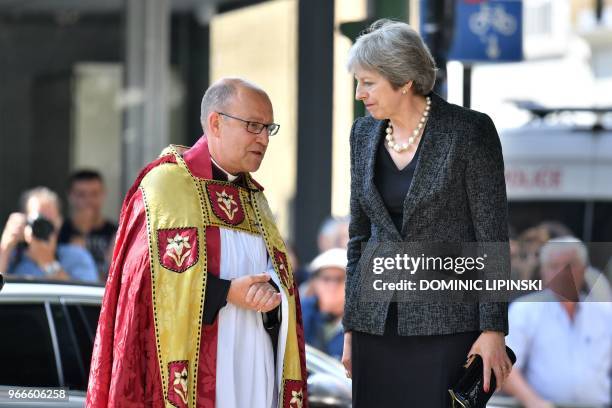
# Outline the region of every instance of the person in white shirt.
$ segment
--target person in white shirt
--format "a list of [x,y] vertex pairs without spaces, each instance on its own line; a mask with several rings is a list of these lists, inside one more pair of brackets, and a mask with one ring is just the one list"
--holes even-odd
[[[583,404],[608,407],[612,400],[611,378],[612,374],[612,301],[600,297],[605,291],[591,289],[585,274],[589,268],[587,247],[579,240],[573,237],[561,237],[550,241],[541,248],[540,257],[542,277],[547,289],[518,299],[510,305],[509,314],[510,329],[506,342],[516,353],[517,361],[504,387],[504,391],[519,399],[528,408],[548,408],[558,404]],[[598,285],[606,284],[608,294],[610,284],[598,278]]]

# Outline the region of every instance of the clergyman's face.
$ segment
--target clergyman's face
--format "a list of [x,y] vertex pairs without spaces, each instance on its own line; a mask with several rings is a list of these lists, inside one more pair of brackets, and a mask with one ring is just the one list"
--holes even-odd
[[[269,141],[268,131],[266,127],[258,135],[247,131],[247,124],[239,120],[215,113],[218,117],[218,127],[216,132],[218,137],[218,152],[222,160],[224,169],[233,174],[244,172],[253,172],[259,169],[265,155]],[[273,123],[273,110],[269,99],[264,95],[248,89],[240,89],[222,113],[248,121],[269,124]]]

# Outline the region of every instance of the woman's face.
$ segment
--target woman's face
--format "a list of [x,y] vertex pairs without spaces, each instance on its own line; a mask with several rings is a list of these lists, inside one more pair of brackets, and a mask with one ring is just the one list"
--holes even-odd
[[354,72],[357,83],[355,98],[362,101],[369,112],[374,118],[380,120],[392,117],[399,108],[402,96],[402,88],[394,89],[389,81],[376,71],[367,70],[357,67]]

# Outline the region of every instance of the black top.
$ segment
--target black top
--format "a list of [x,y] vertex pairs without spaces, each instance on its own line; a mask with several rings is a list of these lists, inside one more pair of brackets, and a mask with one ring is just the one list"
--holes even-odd
[[422,143],[420,141],[413,159],[402,170],[398,169],[385,145],[386,141],[383,139],[379,144],[376,156],[374,175],[374,183],[380,194],[383,202],[389,213],[394,224],[401,234],[403,219],[403,205],[413,178]]
[[[203,323],[209,325],[214,323],[221,308],[227,304],[227,297],[231,284],[231,280],[223,279],[208,273],[207,280],[203,318]],[[280,326],[280,316],[279,318],[280,305],[271,311],[263,314],[264,325],[268,332],[273,331],[270,335],[277,339]],[[212,162],[212,175],[214,180],[225,181],[229,181],[227,174]],[[247,186],[245,174],[241,173],[232,183],[243,187]],[[279,293],[280,290],[271,279],[269,282]],[[274,347],[276,351],[276,342],[273,341]]]
[[[205,301],[203,319],[203,323],[208,325],[213,324],[221,308],[227,304],[227,297],[231,283],[231,280],[222,279],[211,274],[208,274],[205,296]],[[212,162],[212,175],[214,180],[229,181],[227,175]],[[234,181],[238,185],[242,180],[241,176]]]

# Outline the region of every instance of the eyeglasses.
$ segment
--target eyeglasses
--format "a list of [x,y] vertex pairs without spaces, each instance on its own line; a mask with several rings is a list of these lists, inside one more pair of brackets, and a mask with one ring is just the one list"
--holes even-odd
[[280,127],[280,125],[274,123],[268,124],[264,124],[257,122],[249,121],[236,117],[227,114],[222,112],[216,112],[220,115],[236,120],[240,121],[246,124],[246,130],[251,133],[256,134],[260,134],[264,128],[267,129],[269,136],[273,136],[277,134]]

